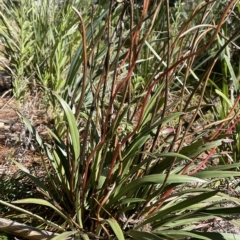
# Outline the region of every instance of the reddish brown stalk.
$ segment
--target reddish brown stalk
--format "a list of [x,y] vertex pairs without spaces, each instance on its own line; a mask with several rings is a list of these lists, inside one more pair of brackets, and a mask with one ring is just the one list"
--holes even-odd
[[[112,172],[114,165],[116,161],[116,159],[119,153],[119,147],[121,150],[121,148],[123,144],[121,143],[120,142],[117,148],[115,148],[115,149],[113,157],[111,164],[111,165],[107,179],[107,183],[106,187],[108,185]],[[135,62],[134,62],[131,67],[126,78],[125,79],[118,87],[115,92],[111,101],[109,105],[112,106],[114,99],[115,99],[118,92],[122,87],[124,83],[128,81],[129,77],[130,78],[135,67]],[[110,114],[110,112],[107,113],[106,121],[107,119],[108,121],[108,118]],[[109,107],[108,111],[111,109]]]
[[[196,56],[192,56],[194,57],[188,59],[186,67],[186,71],[184,75],[183,85],[182,86],[180,94],[180,99],[181,97],[182,101],[180,101],[180,106],[176,105],[179,109],[179,111],[184,111],[186,110],[192,98],[199,87],[203,80],[208,78],[205,76],[203,77],[196,86],[192,93],[189,97],[186,104],[185,103],[185,108],[183,108],[183,104],[184,94],[186,87],[187,80],[190,72],[190,70]],[[211,28],[209,27],[208,29],[199,35],[200,27],[199,29],[198,27],[193,36],[193,40],[191,42],[189,52],[185,53],[187,54],[192,53],[190,52],[195,50],[193,49],[196,49],[200,42]],[[197,9],[201,9],[199,10],[200,12],[202,8],[203,9],[203,13],[200,22],[201,26],[204,21],[204,19],[207,14],[209,10],[208,6],[210,2],[206,3],[202,2],[196,8],[193,12],[193,13],[190,19],[198,13]],[[174,137],[173,141],[174,143],[176,139],[178,139],[182,131],[182,126],[183,122],[181,117],[179,121],[175,136]],[[182,37],[182,39],[180,47],[181,50],[179,51],[178,58],[178,60],[180,56],[181,58],[182,48],[185,44],[184,43],[184,37]],[[184,29],[185,31],[183,34],[181,31],[181,35],[178,36],[182,36],[188,32],[186,26],[189,26],[189,21],[185,27],[184,25]],[[174,144],[173,143],[168,151],[172,151]],[[180,143],[178,149],[180,149],[182,143]],[[199,101],[199,106],[200,108],[201,101]],[[178,38],[174,41],[177,42]],[[189,124],[189,129],[191,125],[192,124]],[[197,111],[196,109],[196,115],[197,113],[198,109]],[[203,5],[203,7],[200,6]],[[186,130],[185,133],[187,132]]]
[[154,212],[156,212],[159,208],[160,210],[160,208],[164,202],[164,199],[168,197],[172,192],[174,189],[174,187],[168,190],[161,196],[157,205],[158,206],[153,206],[146,214],[145,212],[145,216],[147,216]]
[[239,121],[240,123],[240,118],[236,119],[236,120],[226,132],[226,134],[227,134],[231,133],[233,129],[236,125]]
[[[161,74],[158,77],[150,86],[144,99],[141,109],[139,117],[139,119],[136,126],[132,132],[127,136],[125,137],[121,143],[119,143],[120,147],[121,147],[136,133],[139,128],[142,121],[143,116],[146,105],[153,88],[160,80],[163,77],[178,65],[182,62],[190,58],[203,52],[204,51],[212,44],[225,21],[227,16],[230,11],[230,9],[234,6],[235,2],[236,1],[232,1],[225,10],[219,24],[215,30],[214,34],[211,38],[203,47],[196,51],[182,58],[176,62],[169,68]],[[115,162],[116,164],[116,159],[118,155],[118,149],[115,149],[111,165],[107,179],[107,183],[106,186],[108,185],[113,169]],[[120,85],[114,95],[115,98],[117,96],[116,95],[119,90],[123,85],[130,77],[134,69],[136,63],[134,62],[131,67],[129,72],[127,76]],[[110,106],[112,106],[114,97],[111,103],[110,102]],[[166,180],[164,181],[167,181],[168,176],[166,176]],[[110,111],[110,107],[108,111]]]
[[[182,43],[180,45],[180,49],[178,50],[179,54],[179,56],[176,58],[179,59],[177,60],[182,59],[180,55],[182,53],[182,50],[184,39],[183,37],[181,41],[181,36],[187,27],[192,21],[194,17],[198,14],[197,9],[201,7],[201,5],[205,4],[204,7],[209,4],[217,0],[212,0],[214,1],[210,1],[207,3],[203,3],[199,4],[199,5],[191,16],[187,21],[185,24],[184,29],[183,27],[177,36],[176,36],[175,40],[172,45],[172,52],[177,42],[182,41]],[[162,60],[158,62],[158,63],[155,68],[150,78],[149,77],[149,82],[151,83],[156,75],[160,66],[162,65],[162,61],[167,57],[168,53],[166,53],[162,58]]]
[[[83,72],[82,85],[82,89],[80,99],[79,99],[75,115],[76,119],[77,118],[85,95],[85,89],[87,74],[88,67],[87,66],[88,62],[87,55],[87,44],[86,35],[86,31],[83,18],[82,17],[78,10],[74,7],[72,7],[73,9],[77,14],[80,20],[79,29],[80,32],[82,36],[83,52]],[[76,94],[76,90],[75,92],[74,96]]]
[[[215,152],[217,148],[218,147],[216,147],[212,149],[208,155],[201,163],[196,169],[189,173],[189,175],[192,175],[199,171],[206,163],[209,159]],[[220,133],[223,129],[225,124],[225,122],[223,122],[216,131],[210,139],[210,141],[215,139]],[[232,113],[235,109],[236,108],[239,101],[240,100],[240,96],[238,96],[237,100],[236,100],[234,105],[228,115],[227,118],[231,116]],[[225,132],[228,133],[229,133],[230,128],[232,131],[232,126]],[[240,119],[240,118],[238,120],[237,118],[236,124]],[[235,126],[235,123],[232,125]]]
[[[82,103],[84,99],[85,94],[86,82],[88,68],[87,63],[88,65],[87,48],[86,31],[84,21],[80,13],[76,8],[72,6],[73,10],[75,11],[78,16],[80,21],[79,28],[80,33],[82,37],[83,53],[83,70],[82,85],[82,89],[81,93],[80,98],[77,105],[75,115],[75,119],[77,119],[79,114]],[[72,192],[74,188],[73,186],[73,182],[75,175],[74,177],[73,173],[70,182],[71,190]],[[85,149],[86,144],[87,140],[87,136],[84,136],[83,145],[83,149]],[[71,170],[75,170],[76,166],[75,162],[79,159],[74,159],[72,166],[73,169]],[[77,87],[74,91],[72,98],[72,101],[74,101],[75,96],[77,92]],[[80,159],[84,157],[83,156],[84,152],[82,152],[80,156]]]
[[228,13],[229,10],[232,6],[234,2],[231,2],[227,8],[225,10],[222,18],[220,22],[213,35],[207,44],[198,50],[180,59],[176,62],[174,64],[161,74],[158,77],[150,86],[147,93],[142,105],[139,117],[139,120],[136,127],[135,128],[132,133],[131,133],[123,139],[122,144],[123,144],[130,138],[135,134],[139,127],[142,120],[143,115],[146,104],[154,86],[168,73],[178,65],[185,60],[190,58],[203,52],[204,51],[212,44],[216,37],[221,27],[224,22],[225,17]]
[[[88,177],[87,177],[90,165],[90,164],[92,161],[94,155],[99,148],[104,144],[106,137],[106,133],[107,125],[108,121],[106,121],[103,127],[103,132],[100,143],[93,149],[91,153],[88,157],[86,161],[86,163],[84,171],[82,187],[82,213],[84,210],[84,204],[83,204],[85,200],[85,191]],[[106,60],[109,59],[109,50],[106,57],[105,63],[105,67],[106,73],[105,71],[105,76],[101,77],[96,91],[93,99],[93,103],[92,107],[94,107],[94,105],[98,96],[101,86],[104,81],[105,80],[109,70],[109,62]],[[89,129],[91,116],[89,116],[89,117],[86,128],[84,141],[82,149],[82,154],[81,159],[83,159],[85,152],[85,148],[87,140],[87,130]],[[112,8],[113,1],[111,1],[110,4],[109,14],[108,18],[107,23],[104,28],[105,30],[106,28],[106,26],[108,26],[108,30],[109,31],[110,27],[109,27],[112,11],[111,12]],[[109,32],[108,33],[108,37],[110,33],[111,32]]]
[[[113,95],[112,99],[111,99],[107,113],[106,120],[107,123],[109,118],[111,109],[113,105],[114,99],[115,99],[117,94],[119,91],[128,80],[129,82],[130,77],[131,77],[136,64],[137,59],[139,52],[137,49],[139,40],[140,30],[146,14],[148,9],[149,4],[149,0],[144,0],[143,9],[141,17],[139,23],[133,36],[133,50],[132,65],[126,77],[125,78],[118,87]],[[111,164],[111,166],[107,177],[106,184],[107,182],[106,187],[108,186],[113,169],[114,165],[116,162],[116,161],[119,151],[118,147],[117,147],[114,152],[113,158]],[[122,145],[130,138],[125,139],[124,143],[119,143],[119,147],[121,150]]]
[[[233,8],[237,2],[238,1],[232,1],[227,7],[224,12],[222,17],[213,35],[207,44],[201,48],[197,51],[189,54],[181,59],[180,60],[184,59],[184,60],[188,59],[193,56],[197,55],[201,53],[210,46],[216,37],[222,26],[226,20],[229,13],[230,15],[231,11],[231,8]],[[170,174],[172,168],[173,168],[175,161],[176,158],[172,160],[163,183],[159,191],[161,191],[164,187],[166,184],[168,177]],[[183,143],[184,135],[178,147],[178,152]],[[192,121],[189,125],[185,132],[185,134],[187,133],[193,121],[193,118]],[[194,117],[194,119],[200,107],[200,103]],[[235,37],[238,33],[238,31],[236,31],[234,35],[231,37]],[[226,42],[222,49],[229,43],[227,42]],[[220,48],[220,50],[217,55],[220,54],[221,50]],[[204,88],[206,87],[206,83],[205,82]],[[213,62],[212,67],[214,63],[215,62]],[[175,64],[171,67],[172,68]],[[200,96],[203,97],[203,96],[204,95]],[[229,41],[230,43],[230,38]],[[216,62],[216,57],[215,60]],[[176,140],[176,135],[175,138]],[[179,62],[178,60],[177,62]],[[159,77],[161,77],[160,75]],[[193,96],[193,93],[192,94]]]
[[[172,54],[170,50],[171,50],[171,28],[170,17],[169,0],[166,0],[166,6],[167,30],[167,66],[165,67],[169,68],[171,61]],[[167,71],[165,78],[165,84],[164,93],[165,99],[162,112],[161,118],[165,118],[163,117],[165,116],[168,103],[169,93],[168,95],[169,89],[169,83],[171,80],[169,76],[173,75]],[[160,124],[157,128],[157,130],[155,136],[154,136],[152,145],[150,151],[151,152],[153,151],[157,142],[158,137],[161,130],[162,125]],[[158,103],[162,97],[162,95],[159,95],[157,101]],[[157,104],[154,111],[154,117],[157,111]],[[147,173],[150,163],[150,161],[147,165],[146,170]],[[151,125],[154,118],[152,118]]]
[[[207,44],[198,50],[198,51],[191,53],[188,55],[184,57],[179,60],[168,69],[159,76],[158,79],[155,80],[150,87],[144,100],[140,114],[138,123],[136,127],[130,135],[126,137],[123,141],[130,136],[131,137],[137,130],[139,126],[142,119],[143,114],[145,106],[152,89],[161,78],[166,75],[166,73],[170,71],[175,68],[178,64],[194,56],[199,54],[208,48],[212,43],[216,37],[226,19],[226,17],[229,13],[231,8],[234,6],[235,2],[236,1],[232,1],[225,10],[223,15],[221,19],[219,24],[215,30],[214,34],[213,35]],[[161,189],[163,189],[163,187],[166,183],[169,175],[170,173],[170,169],[167,174]],[[173,190],[174,189],[169,189],[163,196],[165,197],[169,195]],[[163,202],[161,200],[161,202],[158,207],[155,208],[155,210],[160,208]],[[174,160],[169,168],[171,169],[174,163]]]
[[[229,113],[226,118],[230,117],[233,112],[237,106],[238,102],[239,104],[240,99],[240,95],[239,95],[234,104],[234,105]],[[215,139],[216,137],[220,132],[224,126],[225,122],[224,121],[218,129],[213,135],[210,139],[211,140]]]
[[[231,119],[232,120],[231,114],[234,110],[236,107],[236,106],[240,99],[240,96],[238,96],[237,100],[236,100],[234,105],[229,114],[227,115],[230,117],[227,117],[223,120],[221,120],[214,123],[217,124],[221,122],[222,124],[218,130],[211,138],[210,140],[213,140],[218,135],[221,130],[223,130],[223,125],[224,127],[225,122]],[[231,43],[231,39],[232,39],[238,34],[238,30],[233,36],[229,39],[228,40],[221,48],[218,52],[215,57],[215,59],[219,56],[223,49],[230,43]],[[189,123],[189,125],[187,129],[185,130],[185,134],[186,135],[183,135],[181,143],[179,145],[178,149],[180,149],[182,143],[184,138],[184,136],[186,136],[187,132],[191,125],[191,123]],[[184,174],[187,170],[191,164],[191,163],[184,168],[182,174]],[[195,116],[192,118],[195,119]],[[198,111],[197,109],[196,114]]]
[[118,70],[118,74],[120,74],[120,71],[127,60],[130,54],[130,50],[129,49],[125,57],[122,61],[122,62],[119,67]]
[[188,175],[192,175],[199,171],[206,163],[209,159],[216,151],[216,147],[212,149],[208,155],[201,163],[197,168],[188,174]]

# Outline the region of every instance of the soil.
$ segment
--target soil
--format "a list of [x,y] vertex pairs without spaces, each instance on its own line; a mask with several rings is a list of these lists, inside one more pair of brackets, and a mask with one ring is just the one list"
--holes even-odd
[[20,108],[16,100],[12,98],[8,97],[3,97],[5,98],[0,98],[0,157],[0,174],[8,175],[13,173],[17,170],[16,166],[10,163],[9,161],[9,157],[14,154],[16,145],[15,142],[19,141],[18,140],[18,134],[21,128],[21,126],[18,115],[17,116],[16,110]]
[[12,162],[12,158],[27,167],[30,167],[37,164],[40,164],[40,157],[35,150],[31,134],[29,132],[23,123],[21,119],[18,114],[19,113],[25,116],[29,119],[31,123],[37,130],[39,134],[43,136],[47,134],[46,129],[47,124],[48,126],[48,120],[46,112],[39,105],[37,99],[39,96],[35,97],[29,96],[21,105],[15,98],[7,96],[3,93],[1,95],[5,97],[0,97],[0,171],[1,179],[3,175],[8,176],[12,175],[20,169]]

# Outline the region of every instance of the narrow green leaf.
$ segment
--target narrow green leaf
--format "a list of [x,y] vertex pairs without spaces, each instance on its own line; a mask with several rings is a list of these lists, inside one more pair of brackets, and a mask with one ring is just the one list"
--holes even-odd
[[[61,157],[62,155],[59,151],[59,149],[57,149],[58,151],[53,150],[54,160],[52,163],[52,167],[53,166],[58,177],[60,182],[61,182],[63,187],[66,189],[70,190],[69,181],[68,176],[69,178],[69,169],[68,165],[67,167],[64,167],[64,163],[66,163],[65,158]],[[68,171],[67,173],[65,170],[65,168]],[[66,168],[68,167],[68,169]]]
[[36,139],[36,140],[41,147],[43,147],[43,142],[41,138],[37,132],[36,131],[36,130],[32,125],[29,120],[25,117],[19,112],[17,110],[17,113],[19,116],[21,118],[28,129],[34,136]]
[[36,204],[46,206],[51,208],[57,213],[61,216],[71,225],[72,225],[71,221],[69,220],[68,216],[65,215],[58,209],[52,204],[49,202],[43,199],[30,198],[26,198],[26,199],[17,200],[12,202],[12,203],[21,204]]
[[129,168],[130,169],[132,165],[130,160],[128,159],[133,159],[132,155],[133,156],[137,154],[143,145],[151,136],[151,134],[155,128],[161,124],[162,124],[178,117],[182,115],[184,113],[180,112],[176,112],[178,113],[174,113],[162,119],[159,117],[155,118],[157,119],[155,123],[151,126],[147,126],[143,127],[139,133],[132,139],[131,144],[126,150],[123,155],[123,162],[127,164],[124,164],[123,172],[123,176],[124,175],[129,172]]
[[239,89],[239,81],[238,81],[233,68],[231,62],[231,61],[227,55],[224,55],[224,60],[226,61],[228,68],[230,74],[232,79],[235,91],[236,93]]
[[[130,183],[122,188],[116,196],[115,196],[113,201],[119,199],[131,190],[133,189],[137,189],[142,186],[144,185],[159,184],[163,183],[166,177],[166,175],[164,174],[154,174],[146,176],[135,180]],[[171,174],[168,178],[167,183],[185,183],[189,182],[190,183],[197,182],[204,183],[205,181],[201,179],[189,176],[183,175],[177,175]]]
[[216,207],[215,208],[211,208],[204,210],[199,211],[202,213],[218,216],[226,216],[235,215],[239,215],[240,211],[240,207],[233,207],[229,208],[225,207],[224,208]]
[[174,238],[180,239],[184,239],[190,237],[191,240],[200,240],[198,239],[205,240],[236,240],[240,239],[240,235],[234,234],[223,233],[205,232],[190,231],[176,230],[170,230],[168,231],[159,231],[159,233],[158,233],[160,236],[163,235],[167,236],[172,239],[176,239]]
[[[151,110],[152,112],[153,107],[156,103],[157,97],[158,99],[159,94],[163,87],[163,84],[161,84],[156,90],[153,96],[151,96],[151,97],[147,103],[147,105],[145,106],[142,122],[142,126],[146,125],[147,124],[148,126],[149,121],[152,116]],[[161,103],[159,104],[163,104],[164,101],[160,101]]]
[[106,222],[110,225],[118,240],[125,240],[123,232],[120,227],[118,223],[115,219],[106,219],[108,220],[103,220],[102,223]]
[[156,227],[154,231],[152,232],[157,232],[159,229],[159,231],[163,230],[163,228],[167,229],[172,229],[176,227],[178,227],[187,226],[185,225],[196,223],[201,221],[205,221],[212,218],[212,216],[207,216],[203,214],[194,214],[193,216],[189,216],[189,215],[185,216],[184,215],[182,219],[178,214],[179,218],[180,219],[176,219],[176,218],[172,220],[172,218],[166,223],[160,225],[160,227]]
[[148,232],[139,231],[133,230],[129,230],[127,233],[135,240],[165,240],[165,238],[162,238],[152,233]]
[[52,240],[62,240],[66,239],[70,236],[78,232],[76,231],[68,231],[70,232],[65,232],[58,235],[52,238]]
[[240,172],[232,171],[210,171],[205,170],[198,172],[191,176],[193,176],[201,179],[212,178],[221,178],[236,177],[240,176]]
[[[183,155],[178,153],[168,152],[169,153],[152,154],[148,152],[144,152],[145,155],[150,157],[148,158],[147,158],[139,163],[137,166],[133,167],[130,164],[129,168],[126,168],[126,173],[123,178],[122,176],[121,179],[121,180],[116,188],[114,192],[115,196],[120,190],[121,192],[122,185],[126,180],[127,179],[132,176],[139,170],[147,163],[152,161],[153,160],[157,160],[157,158],[168,157],[177,157],[180,159],[185,159],[191,161],[191,159]],[[171,165],[170,161],[166,162],[166,166],[164,169],[164,170]],[[157,169],[159,171],[155,171],[158,172],[162,172]],[[156,173],[154,172],[151,174],[155,174]],[[132,168],[129,170],[130,166]],[[154,170],[156,169],[155,167]]]
[[139,198],[127,198],[129,199],[125,199],[121,200],[121,204],[127,204],[131,203],[142,202],[147,201],[145,199]]
[[217,171],[231,169],[235,169],[240,167],[240,163],[232,163],[234,164],[219,165],[207,168],[205,171],[215,171],[215,170]]
[[[76,208],[76,220],[80,227],[83,228],[82,218],[82,214],[81,207],[80,207]],[[77,206],[81,206],[81,199],[79,198],[77,198],[75,203],[76,205]],[[77,190],[76,196],[80,196],[79,191],[81,190],[77,189],[76,192]]]
[[141,131],[141,135],[142,134],[146,133],[144,131],[149,132],[149,130],[151,130],[157,127],[161,124],[167,123],[185,114],[183,113],[185,112],[174,112],[176,113],[171,113],[171,114],[161,119],[161,114],[157,115],[155,119],[155,121],[151,127],[147,126],[143,129],[143,131]]
[[230,196],[229,194],[225,194],[221,192],[217,194],[223,199],[225,199],[230,202],[233,202],[240,206],[240,199],[235,197]]
[[[81,41],[75,53],[72,61],[70,65],[70,69],[69,69],[66,83],[68,86],[72,86],[79,69],[80,66],[82,62],[82,58],[83,46]],[[108,14],[109,8],[110,7],[106,7],[99,17],[97,18],[99,19],[94,20],[92,27],[92,29],[97,29],[98,27],[101,23],[103,18]],[[87,41],[92,37],[92,33],[91,28],[87,33]]]
[[0,204],[1,204],[5,206],[9,207],[13,209],[28,215],[32,217],[33,218],[37,219],[43,223],[47,225],[51,226],[59,230],[60,231],[64,231],[64,229],[60,226],[56,224],[55,223],[45,219],[42,217],[29,211],[22,208],[16,206],[10,203],[5,202],[0,199]]
[[79,132],[78,130],[76,121],[74,115],[71,110],[67,103],[59,96],[56,93],[55,95],[61,104],[63,108],[67,118],[67,123],[70,130],[70,134],[73,146],[73,148],[75,156],[75,160],[78,160],[80,155],[80,145]]
[[222,92],[216,89],[215,91],[219,96],[223,98],[223,100],[227,103],[230,108],[231,106],[232,108],[233,104],[227,96]]
[[80,234],[82,239],[85,240],[90,240],[90,239],[87,234],[83,233],[81,234]]
[[142,145],[143,147],[143,144],[147,142],[147,140],[151,137],[150,134],[144,134],[146,135],[141,135],[141,137],[137,137],[137,138],[132,140],[131,144],[128,146],[127,151],[124,155],[123,160],[124,162],[124,159],[128,158],[133,154],[135,155],[139,150],[140,152]]
[[158,220],[159,220],[164,217],[171,213],[182,210],[186,210],[191,206],[198,203],[210,198],[215,195],[216,195],[217,191],[213,191],[211,192],[203,193],[199,195],[189,198],[174,205],[170,207],[163,210],[160,210],[157,214],[152,217],[149,218],[138,226],[136,227],[138,228],[148,223],[153,223]]
[[36,176],[32,175],[28,169],[20,163],[16,161],[13,159],[10,160],[13,161],[21,171],[22,171],[34,182],[36,186],[42,190],[47,196],[50,196],[50,194],[49,190]]
[[198,140],[200,141],[195,142],[188,146],[181,148],[183,149],[179,152],[184,155],[185,155],[190,158],[194,157],[203,152],[219,146],[222,144],[222,140],[219,140],[215,141],[205,144],[204,144],[203,140]]
[[157,157],[155,158],[170,157],[176,157],[178,158],[187,160],[192,161],[192,159],[187,156],[183,155],[183,154],[171,152],[166,152],[168,153],[162,153],[154,155]]

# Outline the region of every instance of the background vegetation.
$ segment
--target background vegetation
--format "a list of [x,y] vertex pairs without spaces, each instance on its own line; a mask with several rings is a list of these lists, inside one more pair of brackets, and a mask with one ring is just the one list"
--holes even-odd
[[[52,122],[47,128],[49,137],[43,137],[22,113],[18,113],[34,140],[32,144],[41,156],[44,174],[41,178],[13,158],[12,160],[22,171],[22,179],[30,179],[32,186],[31,194],[26,199],[26,194],[19,195],[11,193],[8,197],[0,199],[4,218],[8,218],[59,234],[51,239],[64,239],[70,236],[76,239],[185,239],[239,239],[239,235],[198,231],[197,224],[216,217],[228,218],[239,212],[240,201],[226,190],[221,192],[220,187],[230,185],[237,193],[239,184],[240,150],[239,80],[240,72],[239,45],[240,27],[240,4],[238,0],[224,1],[213,0],[192,2],[163,0],[155,1],[127,1],[93,2],[72,0],[59,2],[43,0],[36,1],[22,0],[18,2],[1,2],[0,25],[1,54],[10,62],[3,67],[13,76],[13,93],[21,102],[37,92],[42,96],[38,99],[50,110]],[[2,188],[7,186],[12,179],[6,179]],[[228,203],[234,203],[233,207],[221,206]],[[238,227],[240,222],[232,220]]]

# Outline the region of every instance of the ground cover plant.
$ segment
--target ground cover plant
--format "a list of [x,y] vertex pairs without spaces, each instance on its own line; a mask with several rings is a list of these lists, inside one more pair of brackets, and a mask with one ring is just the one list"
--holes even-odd
[[[41,155],[44,174],[41,178],[13,158],[13,162],[31,182],[34,190],[30,196],[0,199],[5,211],[1,219],[11,219],[28,225],[22,225],[21,236],[34,239],[37,230],[29,226],[38,228],[39,239],[139,239],[239,239],[238,234],[202,232],[198,230],[198,223],[215,218],[232,219],[240,210],[239,199],[220,189],[223,183],[238,191],[240,158],[239,70],[240,62],[238,54],[240,30],[239,25],[240,6],[239,1],[195,1],[192,10],[181,1],[171,2],[167,0],[135,2],[131,1],[116,1],[93,3],[85,2],[87,8],[82,8],[82,2],[30,2],[23,0],[18,5],[3,5],[6,12],[1,11],[0,36],[4,48],[2,52],[10,61],[6,67],[14,77],[14,94],[20,99],[39,91],[46,106],[51,108],[53,123],[48,129],[49,138],[43,138],[27,117],[19,111],[18,113],[34,140],[33,145]],[[228,203],[234,203],[233,207],[221,207]],[[4,231],[9,232],[14,230],[5,226]],[[240,225],[237,220],[232,220],[232,224]]]

